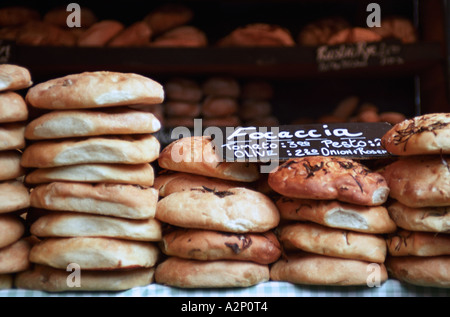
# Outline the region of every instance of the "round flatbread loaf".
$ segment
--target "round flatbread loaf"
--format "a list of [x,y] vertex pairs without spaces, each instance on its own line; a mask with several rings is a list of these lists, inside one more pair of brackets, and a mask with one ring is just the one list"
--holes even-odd
[[428,287],[450,288],[450,256],[446,255],[446,256],[425,257],[413,256],[388,256],[385,263],[390,277],[409,284]]
[[277,199],[276,204],[279,210],[281,218],[286,220],[303,221],[310,221],[327,227],[345,229],[365,233],[381,234],[394,232],[397,227],[395,223],[390,217],[388,212],[385,206],[363,206],[344,203],[337,201],[310,200],[282,197]]
[[291,159],[282,164],[269,174],[268,183],[273,190],[284,196],[295,198],[329,200],[337,200],[349,203],[368,206],[381,205],[388,199],[389,189],[385,180],[379,173],[373,172],[363,165],[350,159],[335,157],[312,156],[310,157]]
[[194,188],[189,191],[177,192],[167,196],[158,201],[156,214],[156,218],[163,222],[176,226],[187,228],[204,229],[238,233],[257,232],[265,232],[274,228],[279,224],[279,214],[276,206],[268,197],[258,192],[244,188],[234,188],[224,191],[217,191],[207,190],[203,188]]
[[215,288],[238,287],[249,287],[269,280],[269,270],[268,265],[259,264],[252,262],[224,260],[212,261],[203,261],[184,259],[173,257],[169,257],[156,267],[155,276],[156,283],[181,288]]
[[16,211],[26,208],[30,206],[30,195],[29,191],[22,182],[15,180],[7,180],[9,181],[0,182],[0,214],[5,213]]
[[390,189],[390,197],[409,207],[416,207],[414,208],[437,206],[450,206],[450,156],[440,156],[432,155],[430,156],[413,156],[401,157],[396,161],[391,163],[379,171],[386,180]]
[[4,123],[0,125],[0,151],[8,150],[23,149],[25,146],[25,139],[24,135],[25,129],[25,123]]
[[281,256],[281,248],[278,240],[274,233],[270,231],[263,233],[251,233],[239,234],[207,230],[189,229],[178,228],[168,233],[164,234],[160,247],[162,252],[167,255],[188,259],[212,261],[213,260],[230,260],[249,261],[264,264],[269,264],[274,262]]
[[395,200],[394,202],[387,207],[390,217],[394,220],[398,227],[408,230],[415,231],[450,233],[450,206],[436,207],[430,207],[414,208],[408,207]]
[[21,66],[10,64],[0,64],[0,91],[11,91],[18,90],[30,87],[33,84],[29,70],[26,68]]
[[378,235],[362,233],[339,229],[329,228],[318,224],[305,222],[295,222],[297,223],[287,224],[279,227],[278,237],[285,249],[300,250],[311,253],[335,257],[351,259],[379,263],[383,263],[385,259],[387,251],[386,244],[384,237]]
[[93,163],[130,164],[137,164],[153,162],[158,158],[160,149],[160,144],[156,137],[150,134],[142,135],[126,135],[119,137],[108,136],[98,137],[92,137],[76,139],[69,139],[40,141],[32,144],[25,149],[22,155],[22,166],[27,167],[44,168],[71,165]]
[[257,165],[245,162],[225,162],[217,155],[214,143],[210,137],[204,136],[198,137],[188,137],[182,138],[171,143],[162,150],[158,159],[159,167],[170,170],[189,173],[206,176],[235,181],[248,182],[256,181],[259,177],[259,171]]
[[427,256],[450,255],[450,234],[438,234],[427,232],[423,232],[404,230],[400,230],[390,235],[386,238],[389,254],[393,256]]
[[160,122],[152,113],[135,110],[127,108],[117,107],[117,109],[111,109],[99,111],[89,110],[72,110],[60,111],[56,110],[44,114],[35,119],[28,124],[25,131],[25,138],[34,140],[80,137],[106,135],[139,134],[144,134],[157,132],[161,126]]
[[[90,271],[81,269],[81,275],[79,280],[73,279],[74,286],[68,282],[68,278],[71,273],[66,271],[66,269],[57,269],[43,265],[34,265],[32,269],[18,273],[14,280],[14,286],[19,289],[24,289],[37,290],[54,293],[59,292],[96,291],[120,291],[130,289],[134,287],[144,286],[153,283],[155,267],[147,268],[140,268],[129,270],[120,270]],[[79,281],[79,286],[75,283]]]
[[94,108],[116,106],[135,104],[155,104],[162,103],[164,96],[164,91],[162,85],[155,81],[147,77],[132,73],[123,73],[103,71],[85,72],[77,74],[73,74],[62,77],[49,80],[38,84],[29,89],[25,98],[28,103],[34,107],[48,109],[73,109]]
[[0,248],[3,248],[17,241],[22,237],[25,232],[25,227],[24,223],[19,216],[14,215],[10,214],[0,214]]
[[347,259],[314,254],[302,253],[295,253],[279,260],[271,266],[270,275],[272,281],[287,281],[295,284],[316,285],[327,285],[346,286],[359,285],[380,284],[386,281],[388,277],[385,265],[378,263],[377,264],[359,260]]
[[173,172],[166,170],[164,170],[156,176],[154,183],[154,188],[159,190],[159,194],[162,198],[175,192],[184,191],[188,191],[192,188],[198,187],[202,187],[216,191],[225,191],[231,188],[238,187],[244,187],[247,183],[230,181],[188,173],[178,172]]
[[54,182],[52,183],[39,185],[31,191],[30,200],[33,207],[51,210],[68,211],[72,211],[92,214],[112,216],[133,219],[145,219],[154,217],[158,198],[158,191],[150,187],[144,187],[132,185],[112,184],[99,183],[98,184],[60,182]]
[[51,211],[39,217],[31,224],[30,231],[34,236],[41,237],[106,237],[138,241],[160,241],[162,238],[162,227],[160,222],[153,218],[143,219],[139,220],[97,215],[87,214],[72,212],[65,212]]
[[28,258],[31,247],[31,245],[26,239],[21,239],[7,246],[0,249],[0,274],[6,274],[19,272],[28,269],[30,265],[30,262]]
[[450,113],[431,113],[405,120],[393,126],[381,139],[382,146],[389,152],[395,155],[407,156],[412,155],[450,154]]
[[29,114],[27,106],[23,97],[17,93],[12,91],[0,92],[0,123],[13,122],[18,122],[27,120]]
[[47,183],[57,181],[85,182],[92,183],[102,183],[131,184],[145,186],[152,186],[154,182],[154,171],[152,166],[146,162],[141,164],[84,164],[35,169],[26,175],[25,182],[29,184],[34,184]]
[[21,153],[18,151],[14,151],[0,151],[0,181],[6,180],[10,180],[15,179],[21,176],[25,175],[25,169],[20,165],[21,157]]
[[160,254],[158,247],[154,244],[150,242],[146,242],[96,237],[72,237],[70,238],[48,238],[43,240],[32,246],[29,257],[30,261],[34,263],[51,266],[55,268],[66,269],[70,263],[75,263],[79,265],[82,270],[104,270],[127,269],[146,267],[152,267],[156,264]]
[[13,288],[14,282],[14,274],[0,274],[0,290],[5,289],[9,289]]

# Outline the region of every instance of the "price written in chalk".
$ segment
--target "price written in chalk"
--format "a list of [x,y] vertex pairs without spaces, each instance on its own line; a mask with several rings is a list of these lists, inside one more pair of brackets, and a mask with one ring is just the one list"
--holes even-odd
[[384,157],[388,157],[389,153],[381,147],[381,138],[392,126],[387,123],[347,123],[345,124],[332,124],[292,125],[273,127],[240,127],[229,133],[221,144],[223,156],[228,161],[259,161],[264,162],[270,160],[285,160],[296,157],[313,156],[338,156],[352,158],[366,159]]

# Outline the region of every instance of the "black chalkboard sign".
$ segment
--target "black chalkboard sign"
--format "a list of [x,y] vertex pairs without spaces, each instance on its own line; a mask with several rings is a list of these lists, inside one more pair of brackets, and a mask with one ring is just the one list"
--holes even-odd
[[262,162],[277,161],[282,161],[292,158],[310,156],[337,156],[358,159],[368,159],[390,157],[389,153],[381,147],[381,138],[392,126],[387,123],[331,123],[325,124],[286,125],[275,127],[246,127],[226,128],[213,136],[217,152],[226,161]]
[[372,66],[376,66],[399,65],[404,64],[405,60],[402,51],[402,44],[398,41],[391,41],[348,43],[337,45],[323,45],[316,48],[316,61],[319,72],[336,71],[348,69],[362,68]]

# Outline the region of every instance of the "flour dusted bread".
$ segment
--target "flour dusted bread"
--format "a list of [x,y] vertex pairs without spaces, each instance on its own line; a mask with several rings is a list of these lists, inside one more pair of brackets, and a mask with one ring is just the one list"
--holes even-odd
[[32,140],[52,139],[63,138],[80,137],[106,135],[141,134],[153,133],[159,130],[161,126],[160,122],[152,113],[118,107],[117,108],[98,110],[73,110],[59,111],[57,110],[46,113],[28,123],[25,130],[25,138]]
[[0,248],[3,248],[17,241],[22,237],[25,232],[25,227],[24,223],[21,218],[16,215],[8,214],[0,214]]
[[21,289],[39,290],[52,293],[61,292],[96,291],[120,291],[150,284],[154,281],[154,267],[146,268],[139,268],[131,270],[82,270],[79,288],[75,287],[67,283],[68,273],[65,269],[58,269],[43,265],[34,265],[31,269],[18,273],[14,280],[14,287]]
[[23,271],[29,268],[30,262],[28,258],[31,247],[31,244],[25,239],[20,239],[7,246],[0,249],[0,274],[14,273],[18,272]]
[[443,256],[426,257],[412,256],[392,256],[387,258],[386,265],[390,277],[409,284],[420,286],[444,288],[450,288],[450,256],[447,255]]
[[20,165],[21,157],[21,152],[12,150],[10,151],[0,151],[0,181],[15,179],[21,176],[25,175],[25,169]]
[[187,259],[203,260],[207,261],[222,260],[232,260],[249,261],[264,264],[274,263],[281,256],[281,247],[275,234],[270,231],[263,233],[251,233],[239,234],[209,230],[187,229],[176,228],[163,236],[160,246],[163,253],[169,256],[174,256]]
[[395,222],[391,219],[385,206],[362,206],[339,202],[340,201],[328,201],[305,199],[294,199],[286,197],[282,197],[277,199],[276,203],[282,219],[298,221],[309,221],[323,225],[328,227],[345,229],[365,233],[389,233],[394,232],[397,228]]
[[[17,93],[12,91],[7,91],[5,92],[0,92],[0,123],[11,122],[15,122],[24,121],[28,119],[28,114],[29,114],[27,106],[23,97]],[[1,77],[1,71],[0,74]]]
[[33,106],[38,108],[53,109],[71,109],[94,108],[135,104],[157,104],[162,102],[164,98],[164,91],[162,85],[151,79],[138,74],[130,73],[123,73],[104,71],[98,71],[94,72],[85,72],[77,74],[72,74],[58,78],[52,79],[38,84],[29,89],[25,98],[28,103]]
[[201,136],[199,137],[190,137],[182,138],[171,143],[162,150],[158,159],[158,163],[162,168],[175,171],[183,172],[235,181],[248,182],[256,181],[259,177],[259,171],[257,165],[245,162],[225,162],[217,155],[215,146],[210,137]]
[[0,151],[8,150],[23,149],[25,146],[25,139],[24,135],[25,129],[25,122],[15,122],[13,123],[5,123],[0,125]]
[[319,255],[315,254],[298,252],[298,253],[289,254],[287,258],[283,258],[279,260],[271,266],[270,274],[271,280],[278,281],[287,281],[295,284],[316,285],[334,285],[339,286],[366,285],[370,282],[375,282],[383,283],[388,277],[385,265],[382,263],[377,265],[379,276],[377,273],[378,281],[374,281],[370,274],[373,274],[372,270],[368,269],[370,262]]
[[318,224],[307,222],[297,222],[280,226],[278,234],[280,241],[286,249],[291,250],[299,249],[306,252],[325,255],[327,256],[359,260],[378,263],[383,263],[385,259],[387,251],[385,239],[382,236],[326,227]]
[[129,219],[118,217],[111,217],[84,213],[57,211],[51,211],[38,217],[30,226],[30,232],[37,237],[80,237],[84,236],[95,237],[106,237],[138,241],[160,241],[162,236],[162,230],[161,223],[157,220],[153,218],[143,219]]
[[392,154],[404,156],[413,155],[446,154],[450,154],[450,113],[431,113],[407,119],[393,126],[381,139],[381,143],[384,148]]
[[124,135],[120,137],[112,136],[107,136],[53,140],[46,140],[34,143],[27,147],[22,154],[21,164],[25,167],[45,168],[50,167],[63,166],[79,164],[94,163],[135,164],[147,163],[156,160],[159,155],[160,145],[156,137],[150,134],[145,134],[141,135]]
[[0,91],[13,90],[17,90],[27,88],[33,84],[29,70],[26,68],[18,65],[10,64],[0,64]]
[[154,182],[154,188],[158,190],[161,197],[165,197],[175,192],[184,191],[188,191],[192,188],[199,187],[204,187],[216,191],[224,191],[234,187],[246,187],[242,185],[248,184],[242,182],[230,181],[188,173],[178,172],[173,172],[165,170],[157,175]]
[[404,230],[400,230],[390,235],[386,238],[389,254],[393,256],[429,256],[450,255],[450,235],[443,233],[439,234],[429,232],[425,232]]
[[152,166],[147,163],[140,164],[83,164],[64,166],[49,168],[41,168],[35,169],[27,174],[24,181],[29,184],[33,184],[48,183],[56,181],[64,181],[96,183],[100,182],[105,183],[130,184],[145,186],[152,186],[154,183],[154,171]]
[[186,228],[207,229],[238,233],[253,232],[265,232],[276,227],[279,222],[279,213],[274,203],[265,195],[255,191],[244,188],[232,188],[225,191],[218,191],[202,188],[194,188],[189,191],[176,192],[159,200],[157,205],[156,218],[165,223]]
[[389,190],[386,181],[379,173],[372,171],[362,164],[352,160],[339,157],[332,157],[313,156],[309,157],[290,159],[279,166],[269,174],[268,183],[273,190],[284,196],[296,198],[331,200],[337,200],[354,204],[370,206],[381,205],[388,199]]
[[450,205],[450,157],[437,155],[419,156],[411,156],[401,157],[396,161],[391,163],[383,168],[380,172],[386,180],[390,189],[390,196],[394,199],[409,207],[415,207],[446,206]]
[[153,267],[156,263],[159,257],[159,249],[154,244],[147,242],[136,241],[95,237],[74,237],[70,238],[50,238],[42,240],[33,246],[30,252],[29,258],[31,262],[50,266],[54,268],[65,269],[71,263],[77,263],[83,270],[108,270]]
[[53,183],[39,185],[33,189],[30,195],[31,206],[44,209],[53,210],[60,210],[80,212],[92,214],[106,215],[134,219],[140,219],[149,218],[154,217],[158,195],[157,190],[151,187],[142,187],[133,185],[111,184],[101,183],[97,184],[62,182],[51,182]]
[[30,194],[28,188],[26,188],[22,182],[17,180],[10,180],[6,181],[0,182],[0,214],[10,212],[17,211],[26,208],[30,206]]
[[450,233],[450,206],[434,207],[427,207],[415,208],[409,207],[397,201],[390,203],[387,207],[390,217],[394,220],[398,227],[408,230],[415,231]]
[[249,287],[269,280],[269,270],[268,266],[251,262],[226,260],[210,261],[203,261],[184,259],[174,257],[170,257],[157,266],[155,273],[155,281],[160,284],[177,287],[186,288],[216,288],[239,287]]

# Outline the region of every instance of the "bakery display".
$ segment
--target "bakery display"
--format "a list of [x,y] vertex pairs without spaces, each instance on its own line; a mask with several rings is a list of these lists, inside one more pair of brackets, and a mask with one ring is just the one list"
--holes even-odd
[[[141,104],[157,104],[163,101],[164,94],[162,86],[151,79],[137,74],[109,72],[85,72],[43,82],[29,89],[25,98],[32,107],[48,110],[28,124],[27,139],[34,141],[24,150],[20,164],[29,170],[24,180],[31,187],[30,202],[31,209],[27,218],[31,234],[39,240],[32,245],[29,258],[34,266],[16,278],[16,286],[51,291],[87,290],[102,291],[125,289],[153,282],[153,274],[161,253],[156,244],[161,238],[161,223],[155,219],[158,190],[153,188],[154,172],[151,164],[159,157],[160,143],[153,134],[160,129],[161,124],[151,113],[129,108],[128,105]],[[82,287],[71,289],[60,285],[60,273],[71,263],[77,263],[81,271],[93,276]],[[54,274],[54,279],[44,281],[38,276],[47,272]],[[120,280],[106,282],[107,278]]]
[[[28,257],[31,247],[26,238],[27,228],[23,216],[30,205],[30,192],[23,182],[26,171],[21,165],[22,152],[26,146],[24,132],[29,113],[26,103],[20,92],[32,84],[31,73],[24,67],[12,64],[1,64],[0,69],[0,274],[1,278],[0,289],[11,287],[13,274],[29,269],[30,263]],[[24,15],[28,15],[29,12],[17,9]]]

